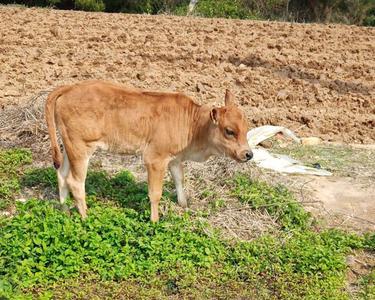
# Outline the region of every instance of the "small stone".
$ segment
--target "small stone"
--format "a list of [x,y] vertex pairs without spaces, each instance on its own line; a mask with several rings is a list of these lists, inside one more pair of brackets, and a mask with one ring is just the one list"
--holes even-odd
[[59,37],[59,32],[57,28],[55,27],[56,28],[51,28],[50,31],[51,32],[53,36],[58,37]]
[[224,69],[225,72],[232,72],[232,70],[230,66],[225,66]]
[[317,137],[308,137],[306,138],[301,138],[301,141],[302,145],[316,145],[321,144],[322,141],[321,138]]
[[196,86],[196,91],[199,92],[200,92],[204,91],[204,87],[203,84],[199,83],[197,83]]
[[145,78],[145,74],[143,73],[137,73],[136,76],[138,80],[142,80],[142,82]]
[[280,90],[277,94],[277,98],[283,100],[287,99],[288,95],[288,92],[285,90]]
[[313,163],[312,167],[313,165],[313,168],[317,169],[321,169],[321,167],[320,163]]
[[341,73],[344,71],[339,65],[335,70],[335,72],[340,74]]
[[4,93],[4,95],[5,97],[14,96],[14,97],[21,96],[21,93],[15,90],[6,90]]

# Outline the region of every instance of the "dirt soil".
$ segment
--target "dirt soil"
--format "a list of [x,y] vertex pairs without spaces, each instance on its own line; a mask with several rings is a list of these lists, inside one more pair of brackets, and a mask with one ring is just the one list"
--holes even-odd
[[237,96],[237,101],[244,108],[252,126],[267,124],[284,125],[294,130],[301,136],[317,135],[326,140],[360,143],[373,143],[375,138],[375,59],[374,28],[338,25],[301,24],[217,19],[184,18],[180,17],[92,13],[0,6],[0,110],[9,105],[25,103],[42,91],[50,90],[59,85],[86,79],[106,79],[154,90],[182,90],[200,103],[223,104],[224,88],[231,88]]
[[375,212],[375,202],[374,198],[375,192],[374,177],[371,184],[362,179],[347,177],[337,177],[335,176],[326,178],[322,177],[315,177],[307,184],[307,188],[312,192],[311,198],[319,204],[312,207],[310,211],[317,215],[321,215],[331,226],[336,227],[338,226],[365,232],[368,231],[375,231],[375,224],[374,220]]

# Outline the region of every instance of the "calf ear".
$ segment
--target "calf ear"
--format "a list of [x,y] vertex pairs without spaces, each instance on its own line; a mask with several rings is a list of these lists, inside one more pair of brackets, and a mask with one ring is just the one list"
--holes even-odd
[[235,105],[234,100],[234,96],[229,89],[226,89],[225,100],[225,106],[231,106]]
[[217,108],[213,108],[210,112],[210,117],[214,125],[218,125],[219,111]]

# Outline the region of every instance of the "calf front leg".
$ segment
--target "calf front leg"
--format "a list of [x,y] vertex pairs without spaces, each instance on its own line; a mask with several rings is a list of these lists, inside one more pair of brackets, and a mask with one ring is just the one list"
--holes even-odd
[[176,160],[169,162],[169,167],[173,180],[174,181],[177,193],[177,197],[179,205],[183,207],[187,207],[187,200],[186,195],[183,188],[184,184],[184,178],[183,167],[181,162],[177,160]]
[[146,166],[148,174],[148,194],[151,204],[151,221],[156,223],[159,219],[159,213],[158,209],[161,196],[162,196],[163,180],[166,170],[168,162],[163,160],[156,162],[146,163]]

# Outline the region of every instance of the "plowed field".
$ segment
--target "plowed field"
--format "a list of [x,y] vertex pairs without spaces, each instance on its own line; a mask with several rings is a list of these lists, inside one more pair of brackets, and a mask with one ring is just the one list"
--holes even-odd
[[375,29],[355,26],[304,24],[216,19],[183,18],[179,17],[74,12],[1,6],[0,13],[0,102],[3,108],[7,105],[24,103],[42,91],[49,90],[58,85],[91,78],[111,80],[147,89],[184,91],[200,103],[222,103],[225,88],[231,88],[236,95],[238,103],[243,107],[252,125],[272,124],[287,126],[303,136],[316,135],[328,140],[348,142],[373,143],[375,139]]

